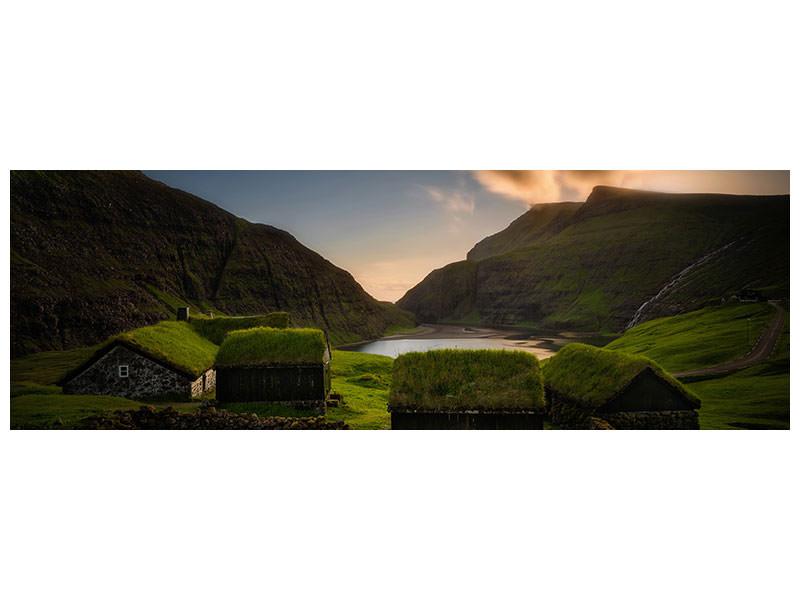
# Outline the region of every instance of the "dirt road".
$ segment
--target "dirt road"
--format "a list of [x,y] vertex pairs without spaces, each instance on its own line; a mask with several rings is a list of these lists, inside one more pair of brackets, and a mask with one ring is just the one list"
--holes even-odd
[[722,364],[695,370],[672,373],[673,377],[682,377],[724,373],[741,369],[754,365],[768,358],[774,349],[785,323],[786,311],[776,303],[771,303],[776,310],[776,314],[769,326],[764,330],[755,344],[746,355],[738,359]]

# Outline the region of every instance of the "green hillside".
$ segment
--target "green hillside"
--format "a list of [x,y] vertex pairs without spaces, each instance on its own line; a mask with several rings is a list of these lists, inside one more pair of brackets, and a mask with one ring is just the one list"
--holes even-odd
[[697,263],[682,279],[648,306],[641,320],[671,315],[703,307],[745,287],[760,289],[770,297],[788,297],[789,225],[787,196],[760,197],[705,194],[664,194],[600,187],[563,223],[543,236],[520,237],[520,221],[490,239],[487,252],[471,252],[471,257],[491,254],[491,248],[513,248],[505,253],[456,263],[433,272],[396,303],[424,321],[470,320],[497,325],[513,325],[587,331],[622,331],[640,306],[686,268]]
[[226,315],[246,315],[282,311],[291,313],[294,325],[324,328],[335,343],[380,336],[388,329],[414,326],[409,313],[371,298],[349,274],[301,244],[288,233],[267,225],[247,222],[202,199],[150,179],[138,172],[98,171],[12,171],[11,176],[11,347],[13,356],[93,345],[112,335],[173,318],[177,306],[190,306],[193,313],[209,310]]
[[701,429],[790,429],[789,323],[788,319],[783,332],[773,353],[769,359],[757,365],[727,375],[689,381],[686,385],[703,399],[703,407],[699,413]]
[[775,312],[771,306],[762,303],[756,304],[731,303],[726,305],[718,305],[672,317],[667,317],[648,321],[629,330],[619,338],[608,344],[606,348],[633,354],[641,354],[657,362],[671,372],[686,371],[724,363],[743,356],[750,350],[760,334],[772,319]]
[[[720,364],[744,355],[774,316],[774,308],[761,304],[737,304],[712,307],[673,317],[653,320],[631,329],[606,347],[645,356],[658,362],[671,371],[689,370]],[[732,373],[682,379],[684,385],[703,400],[699,413],[701,429],[785,429],[789,427],[790,405],[789,370],[789,318],[771,356],[764,362]]]

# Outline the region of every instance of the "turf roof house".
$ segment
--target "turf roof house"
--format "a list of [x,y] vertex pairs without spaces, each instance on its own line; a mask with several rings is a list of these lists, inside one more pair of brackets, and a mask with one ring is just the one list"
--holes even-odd
[[646,358],[580,344],[569,344],[542,364],[549,417],[555,423],[570,428],[604,428],[629,429],[699,429],[697,411],[701,401],[656,363]]
[[422,353],[414,352],[401,355],[395,360],[388,409],[391,414],[391,429],[542,429],[545,409],[543,388],[538,360],[534,355],[519,351],[485,350],[435,350]]
[[278,329],[265,327],[229,332],[222,343],[215,364],[217,375],[217,400],[219,404],[246,402],[269,402],[321,414],[325,413],[327,399],[330,392],[330,365],[331,353],[327,335],[319,329]]
[[67,394],[111,395],[132,398],[161,397],[197,397],[215,388],[216,375],[213,367],[217,346],[199,335],[187,322],[163,322],[156,325],[139,329],[116,336],[103,345],[91,358],[63,377],[59,383]]

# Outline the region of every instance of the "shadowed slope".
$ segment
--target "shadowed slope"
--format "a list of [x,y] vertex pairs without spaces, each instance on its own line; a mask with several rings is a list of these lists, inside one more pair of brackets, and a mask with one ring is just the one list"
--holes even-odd
[[17,356],[42,350],[71,348],[96,343],[111,335],[172,317],[177,305],[190,305],[194,311],[212,309],[233,315],[288,311],[296,325],[314,325],[328,330],[334,343],[379,336],[388,328],[413,324],[410,316],[369,296],[346,270],[339,269],[283,231],[266,225],[248,223],[204,200],[152,180],[138,172],[22,171],[11,172],[11,275],[12,353]]

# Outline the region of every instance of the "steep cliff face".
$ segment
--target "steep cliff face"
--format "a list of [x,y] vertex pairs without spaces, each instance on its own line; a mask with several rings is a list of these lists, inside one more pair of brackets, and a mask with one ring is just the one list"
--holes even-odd
[[470,252],[469,259],[432,272],[397,303],[427,321],[461,321],[592,331],[621,331],[642,304],[670,284],[676,282],[647,307],[642,319],[676,314],[714,302],[745,287],[759,288],[769,297],[789,297],[789,196],[741,196],[702,194],[664,194],[600,186],[593,191],[586,203],[559,209],[557,204],[549,213],[536,206],[505,230],[482,241]]
[[248,314],[279,310],[290,311],[294,324],[311,324],[327,329],[336,342],[381,335],[387,328],[412,325],[413,320],[406,312],[371,298],[347,272],[337,267],[295,240],[290,234],[266,225],[249,223],[197,197],[152,180],[137,172],[21,172],[11,173],[11,278],[12,354],[19,355],[41,350],[69,348],[99,342],[107,336],[173,316],[175,306],[189,304],[197,310],[213,309],[229,314]]

